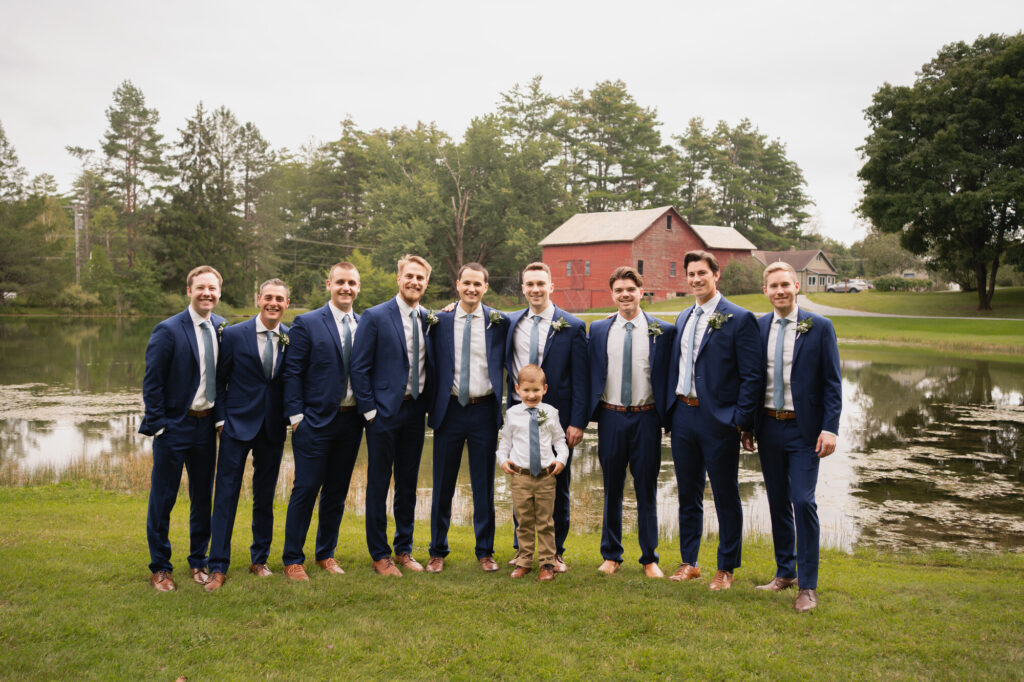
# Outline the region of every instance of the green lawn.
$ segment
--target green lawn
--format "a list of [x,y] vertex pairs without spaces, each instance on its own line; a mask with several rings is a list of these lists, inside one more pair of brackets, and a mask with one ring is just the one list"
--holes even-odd
[[841,343],[865,343],[900,346],[926,346],[936,351],[991,355],[1001,355],[1017,361],[1024,359],[1024,321],[985,320],[886,318],[836,316],[831,318]]
[[812,301],[824,305],[861,311],[896,314],[948,317],[1024,318],[1024,287],[1011,288],[997,288],[992,301],[993,311],[977,311],[977,292],[927,292],[923,293],[866,291],[854,294],[842,294],[816,293],[808,295]]
[[[453,555],[444,574],[381,579],[370,572],[361,518],[346,515],[337,557],[349,573],[330,577],[313,567],[309,584],[290,584],[279,573],[284,504],[278,504],[271,567],[278,575],[261,581],[245,573],[250,506],[243,501],[236,524],[234,566],[224,588],[212,595],[185,581],[177,593],[157,594],[148,586],[144,529],[147,496],[66,485],[0,489],[0,677],[11,679],[193,679],[425,679],[653,679],[823,679],[1021,678],[1024,660],[1024,556],[1007,554],[889,556],[867,551],[823,553],[819,610],[802,616],[791,612],[793,591],[769,596],[752,588],[773,575],[772,551],[766,540],[748,541],[733,590],[719,594],[707,591],[708,580],[687,585],[643,578],[636,562],[636,536],[626,538],[627,560],[616,577],[597,573],[599,535],[570,536],[570,571],[551,584],[482,574],[472,556],[472,529],[452,528]],[[172,542],[183,580],[188,505],[182,499],[172,517]],[[673,570],[679,547],[673,540],[661,546],[663,567]],[[415,554],[425,560],[426,522],[419,521]],[[507,560],[511,529],[499,528],[500,561]],[[715,545],[709,541],[702,550],[702,564],[713,566]]]

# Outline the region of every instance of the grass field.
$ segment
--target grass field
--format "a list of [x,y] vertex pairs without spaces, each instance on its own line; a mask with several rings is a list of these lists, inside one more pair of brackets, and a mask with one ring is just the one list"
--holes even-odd
[[1024,287],[1011,288],[997,288],[992,301],[993,311],[977,311],[977,292],[927,292],[923,293],[866,291],[855,294],[842,294],[816,293],[808,295],[812,301],[824,305],[860,311],[895,314],[947,317],[1014,318],[1024,319]]
[[[279,574],[284,505],[278,505],[271,567],[278,575],[261,581],[246,573],[249,505],[241,504],[235,536],[235,565],[224,588],[212,595],[183,579],[188,505],[182,500],[172,516],[172,542],[178,563],[179,592],[159,595],[148,586],[144,529],[146,495],[98,491],[83,484],[0,489],[0,615],[0,677],[11,679],[252,679],[401,678],[424,679],[639,679],[662,678],[723,679],[920,679],[925,678],[1020,679],[1024,670],[1024,557],[1010,554],[889,556],[871,552],[824,552],[817,612],[800,616],[791,611],[793,592],[762,594],[752,588],[773,575],[772,551],[766,540],[749,541],[732,591],[711,594],[707,582],[680,584],[643,578],[637,563],[636,536],[626,538],[627,558],[619,575],[598,574],[598,535],[570,536],[570,571],[550,584],[508,580],[505,571],[483,575],[473,558],[471,529],[452,528],[453,555],[444,574],[382,579],[370,572],[361,518],[346,515],[337,557],[349,573],[335,578],[313,568],[309,584],[290,584]],[[660,548],[664,568],[674,568],[679,549],[675,541]],[[425,560],[426,522],[418,522],[416,556]],[[499,528],[499,560],[506,560],[511,529]],[[713,567],[714,542],[704,545],[701,563]]]
[[856,344],[926,347],[935,351],[1002,356],[1017,361],[1024,359],[1024,321],[983,320],[888,318],[837,316],[831,318],[842,345]]

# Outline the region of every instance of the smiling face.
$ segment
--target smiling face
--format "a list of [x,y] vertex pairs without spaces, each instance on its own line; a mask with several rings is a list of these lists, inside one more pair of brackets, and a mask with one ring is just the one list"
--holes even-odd
[[775,310],[781,317],[785,317],[791,313],[796,303],[796,299],[799,289],[799,284],[787,270],[777,270],[768,274],[763,290]]
[[643,297],[643,288],[637,285],[632,279],[622,278],[614,281],[611,286],[611,295],[618,309],[618,313],[626,320],[632,320],[640,313],[640,303]]
[[516,385],[516,389],[524,405],[529,408],[535,407],[540,404],[547,390],[547,384],[538,379],[527,379]]
[[220,295],[220,286],[219,279],[212,273],[206,272],[195,276],[186,291],[190,299],[190,305],[195,312],[204,318],[208,318],[212,311],[219,301]]
[[465,268],[456,284],[456,288],[460,299],[460,305],[467,313],[474,312],[481,303],[483,295],[488,289],[488,284],[483,272],[469,268]]
[[714,272],[708,262],[704,260],[693,260],[686,266],[687,281],[697,300],[698,304],[704,304],[717,294],[717,283],[720,276],[720,272]]
[[410,261],[405,263],[397,278],[399,294],[408,306],[415,307],[424,294],[429,282],[429,275],[425,267],[414,261]]
[[336,267],[331,271],[326,283],[326,287],[330,294],[333,305],[345,313],[351,312],[352,306],[360,290],[360,279],[358,271],[350,268]]
[[541,269],[527,270],[523,274],[522,292],[533,312],[538,314],[547,308],[553,288],[549,273]]
[[290,302],[287,289],[279,285],[266,285],[255,300],[258,308],[261,321],[266,328],[273,329],[278,325],[284,312],[288,307]]

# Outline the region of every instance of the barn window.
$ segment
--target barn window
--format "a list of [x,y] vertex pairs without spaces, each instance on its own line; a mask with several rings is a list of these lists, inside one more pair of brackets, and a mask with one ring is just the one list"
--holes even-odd
[[676,275],[676,262],[670,262],[670,274],[669,272],[670,277],[675,277]]
[[588,260],[589,261],[585,261],[585,276],[590,276],[591,272],[590,267],[590,261]]
[[672,228],[672,215],[670,214],[666,216],[666,226],[667,230],[671,230]]
[[572,276],[572,265],[571,261],[566,263],[566,275],[567,277]]
[[644,270],[644,261],[642,260],[638,260],[637,265],[637,270],[638,274],[642,275]]

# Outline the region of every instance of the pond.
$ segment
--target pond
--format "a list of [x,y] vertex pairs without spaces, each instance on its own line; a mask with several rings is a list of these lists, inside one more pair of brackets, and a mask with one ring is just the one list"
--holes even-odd
[[[1024,551],[1024,365],[917,353],[841,349],[844,407],[837,452],[822,462],[817,496],[824,545],[846,549],[865,544],[890,549],[934,548]],[[149,483],[152,440],[136,433],[143,409],[140,389],[144,370],[144,348],[156,319],[0,318],[0,485],[21,485],[81,479],[112,489],[147,490]],[[600,528],[602,491],[594,426],[573,459],[573,524],[578,531]],[[767,504],[757,454],[741,455],[740,482],[746,534],[770,534]],[[667,541],[677,534],[675,479],[667,437],[663,442],[659,497],[660,538]],[[431,435],[428,431],[420,473],[416,518],[429,519],[431,487]],[[472,510],[468,468],[464,462],[453,507],[453,522],[470,525]],[[366,447],[357,462],[347,509],[361,514],[364,500]],[[504,474],[496,477],[496,504],[499,521],[510,521],[511,495]],[[278,488],[279,499],[286,500],[292,481],[292,458],[288,442]],[[624,529],[634,530],[635,506],[628,481]],[[707,531],[717,530],[709,487],[705,502]],[[425,545],[429,529],[420,524],[416,541]]]

